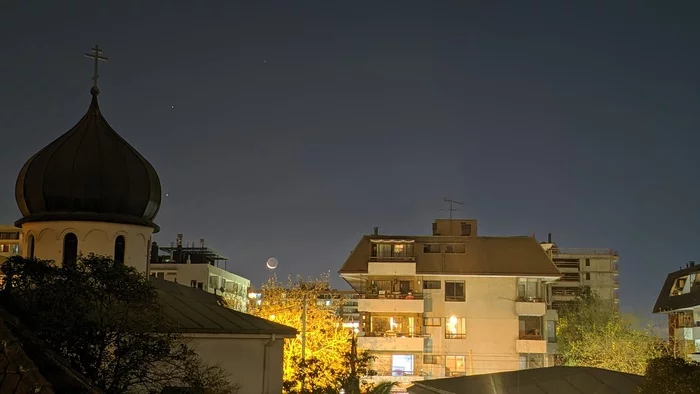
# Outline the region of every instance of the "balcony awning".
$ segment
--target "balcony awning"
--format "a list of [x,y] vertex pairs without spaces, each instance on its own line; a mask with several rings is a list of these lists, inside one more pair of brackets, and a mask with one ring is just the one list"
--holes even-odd
[[415,240],[409,239],[371,239],[369,240],[373,243],[415,243]]

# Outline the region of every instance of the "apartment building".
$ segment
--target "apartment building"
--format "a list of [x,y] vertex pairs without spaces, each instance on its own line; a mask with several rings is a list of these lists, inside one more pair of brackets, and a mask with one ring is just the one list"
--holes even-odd
[[548,343],[555,341],[554,334],[557,314],[548,308],[547,284],[556,281],[561,275],[541,246],[533,237],[478,237],[476,220],[436,220],[433,224],[433,236],[383,235],[376,228],[373,235],[364,235],[338,272],[360,296],[358,307],[360,318],[358,347],[370,350],[376,358],[373,367],[378,373],[376,380],[395,380],[405,384],[415,380],[498,372],[553,365],[553,356]]
[[20,229],[13,225],[0,225],[0,263],[4,262],[5,259],[13,255],[19,255],[20,253],[21,234]]
[[359,321],[360,315],[358,310],[359,294],[353,290],[343,290],[331,289],[328,293],[319,295],[319,297],[316,301],[318,306],[332,307],[337,309],[336,310],[337,315],[341,317],[345,328],[354,329],[359,329]]
[[243,312],[247,312],[247,296],[250,285],[250,280],[228,271],[222,262],[227,258],[212,249],[204,245],[204,240],[200,239],[199,244],[192,243],[183,245],[183,235],[178,233],[176,242],[167,247],[159,247],[156,241],[152,243],[148,269],[151,276],[199,289],[207,292],[220,295],[228,300],[229,306],[236,310]]
[[615,306],[619,308],[619,274],[618,267],[619,255],[616,250],[604,248],[562,248],[553,243],[551,233],[549,233],[547,242],[542,242],[541,244],[563,276],[552,284],[551,295],[551,300],[553,308],[558,310],[564,302],[570,301],[574,298],[581,287],[586,286],[597,292],[601,299],[612,300]]
[[666,314],[668,318],[668,337],[677,356],[685,356],[694,360],[700,362],[700,266],[691,261],[683,268],[668,275],[653,309],[653,313]]

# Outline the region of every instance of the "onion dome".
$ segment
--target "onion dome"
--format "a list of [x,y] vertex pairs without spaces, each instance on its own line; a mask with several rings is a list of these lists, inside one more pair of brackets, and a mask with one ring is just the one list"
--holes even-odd
[[97,98],[99,91],[95,86],[91,91],[92,101],[87,112],[75,126],[29,159],[19,173],[15,191],[16,200],[23,217],[14,224],[20,227],[22,223],[44,221],[97,221],[140,225],[152,227],[156,233],[160,228],[153,222],[161,203],[161,187],[158,175],[152,165],[127,142],[115,132],[102,115]]

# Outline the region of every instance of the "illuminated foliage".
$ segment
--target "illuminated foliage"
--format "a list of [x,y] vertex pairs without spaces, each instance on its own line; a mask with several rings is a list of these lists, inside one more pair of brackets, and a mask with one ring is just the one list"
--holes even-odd
[[666,350],[661,339],[656,336],[651,330],[645,331],[634,329],[629,319],[619,315],[608,301],[600,299],[596,293],[584,287],[576,299],[564,307],[560,314],[557,330],[558,349],[562,360],[565,365],[595,367],[640,375],[644,374],[649,360],[663,355]]
[[[287,392],[300,392],[303,384],[304,392],[317,392],[321,388],[339,388],[341,384],[339,377],[345,369],[344,361],[351,347],[351,331],[342,327],[342,320],[336,313],[339,300],[329,299],[319,301],[320,295],[329,293],[329,278],[323,277],[319,279],[302,281],[299,277],[295,282],[290,276],[286,284],[279,282],[276,277],[272,277],[261,288],[262,295],[260,305],[254,302],[248,307],[251,314],[296,328],[299,332],[296,338],[285,340],[284,357],[284,379]],[[304,362],[302,362],[302,313],[305,298],[307,307],[306,318],[306,341]]]

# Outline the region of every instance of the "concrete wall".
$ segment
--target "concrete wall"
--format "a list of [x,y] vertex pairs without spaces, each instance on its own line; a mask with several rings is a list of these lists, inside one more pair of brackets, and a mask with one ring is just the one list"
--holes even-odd
[[62,263],[64,235],[73,232],[78,238],[78,253],[86,255],[90,253],[108,256],[113,256],[115,239],[120,235],[124,235],[126,241],[125,254],[125,264],[134,267],[140,272],[146,273],[150,241],[153,229],[149,227],[114,223],[78,221],[74,222],[68,221],[54,221],[50,222],[34,222],[22,224],[23,239],[20,248],[23,256],[27,257],[27,243],[31,236],[34,236],[35,242],[34,252],[36,258],[52,260],[59,264]]
[[283,338],[277,338],[272,342],[270,336],[266,336],[203,335],[192,337],[191,347],[209,364],[220,366],[230,374],[229,379],[233,382],[239,384],[241,388],[238,394],[278,394],[282,392],[283,349]]

